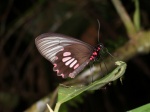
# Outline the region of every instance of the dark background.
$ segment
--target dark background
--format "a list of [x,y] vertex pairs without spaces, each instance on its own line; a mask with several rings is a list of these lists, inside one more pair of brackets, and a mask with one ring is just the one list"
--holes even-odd
[[[22,111],[30,107],[34,103],[53,91],[59,83],[64,81],[64,79],[57,77],[55,72],[52,71],[53,66],[38,53],[33,40],[39,35],[46,32],[53,32],[62,33],[82,40],[94,46],[97,44],[97,36],[98,28],[97,19],[99,19],[101,25],[100,32],[100,41],[108,48],[110,52],[113,52],[128,41],[128,37],[124,26],[111,1],[112,0],[41,0],[1,0],[0,3],[0,112],[16,112]],[[106,89],[93,91],[92,93],[85,93],[77,100],[64,104],[61,110],[63,111],[67,110],[71,112],[123,112],[140,106],[150,102],[150,54],[138,54],[127,62],[127,69],[123,79],[123,84],[121,84],[119,80],[114,83]],[[140,4],[141,18],[141,29],[146,30],[150,29],[150,1],[146,0],[139,0]],[[121,0],[121,2],[131,18],[132,18],[135,10],[134,2],[130,0]]]

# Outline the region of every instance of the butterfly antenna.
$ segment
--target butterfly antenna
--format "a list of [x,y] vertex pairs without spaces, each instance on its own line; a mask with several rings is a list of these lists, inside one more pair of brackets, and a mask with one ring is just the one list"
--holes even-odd
[[99,39],[100,27],[100,23],[98,19],[97,18],[98,26],[98,42],[99,44]]
[[106,53],[108,53],[113,59],[117,59],[110,53],[109,53],[108,49],[104,47],[106,51]]

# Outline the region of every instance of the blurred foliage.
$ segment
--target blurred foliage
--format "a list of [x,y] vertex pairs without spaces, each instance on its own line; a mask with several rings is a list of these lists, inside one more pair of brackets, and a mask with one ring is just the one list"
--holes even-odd
[[1,104],[0,108],[5,108],[6,110],[4,111],[11,111],[11,109],[13,109],[18,105],[19,101],[19,96],[17,96],[17,95],[5,92],[6,93],[2,92],[0,94],[0,106]]
[[[60,77],[57,77],[55,72],[52,71],[53,66],[40,55],[34,45],[34,39],[39,35],[46,32],[53,32],[62,33],[82,40],[94,46],[97,44],[97,37],[98,29],[97,18],[100,22],[100,41],[112,52],[124,44],[129,40],[122,22],[111,1],[109,0],[40,0],[1,0],[0,3],[0,69],[0,112],[11,112],[22,111],[29,107],[34,103],[53,91],[57,86],[57,85],[65,80]],[[117,85],[113,85],[104,90],[99,90],[76,99],[78,103],[75,102],[64,105],[65,110],[71,110],[71,112],[100,112],[98,111],[107,112],[118,112],[132,109],[149,102],[150,100],[149,93],[150,77],[149,64],[150,60],[149,55],[137,56],[128,62],[128,68],[122,85],[117,81]],[[146,0],[139,0],[141,24],[141,29],[146,30],[150,29],[150,1]],[[129,0],[121,0],[130,17],[132,18],[135,10],[135,5],[133,1]]]

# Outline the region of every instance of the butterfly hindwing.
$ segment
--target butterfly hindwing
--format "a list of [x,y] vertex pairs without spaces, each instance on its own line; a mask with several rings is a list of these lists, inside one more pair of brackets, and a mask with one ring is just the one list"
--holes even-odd
[[[54,62],[54,71],[57,71],[57,74],[60,75],[65,78],[68,77],[68,76],[73,78],[76,75],[89,63],[90,52],[86,47],[81,44],[71,44],[73,45],[69,45],[65,47],[63,51],[61,51],[55,55],[57,56],[55,61]],[[85,66],[82,65],[84,64]]]
[[88,44],[76,39],[63,35],[52,33],[45,33],[47,34],[43,34],[37,37],[35,41],[38,49],[43,56],[51,62],[53,63],[54,67],[54,71],[56,71],[58,76],[62,76],[63,78],[70,77],[72,78],[76,76],[89,62],[90,61],[89,58],[90,57],[93,50],[93,47],[89,45]]

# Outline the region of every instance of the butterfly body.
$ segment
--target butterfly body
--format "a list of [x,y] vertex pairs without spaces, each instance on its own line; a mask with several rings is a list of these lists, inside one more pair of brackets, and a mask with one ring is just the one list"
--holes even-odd
[[69,77],[73,78],[80,72],[91,62],[95,61],[98,57],[103,47],[101,44],[98,44],[98,46],[94,48],[94,47],[84,42],[79,40],[65,35],[53,33],[48,33],[38,36],[35,40],[35,42],[38,49],[41,54],[54,65],[53,70],[56,71],[58,76],[62,76],[62,78],[66,78]]
[[97,58],[98,60],[98,58],[100,55],[101,50],[103,49],[103,45],[102,44],[98,44],[93,51],[92,55],[90,57],[90,61],[95,61]]

